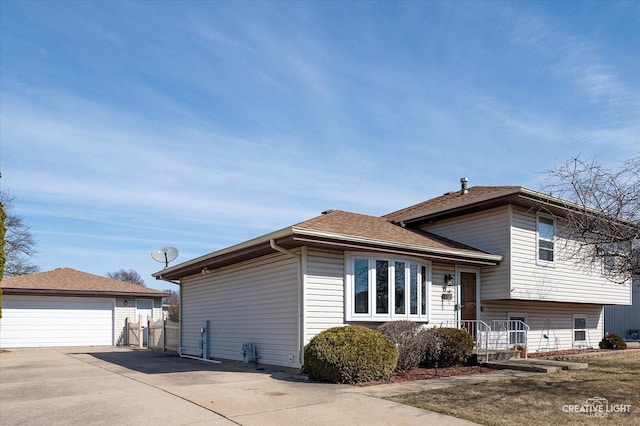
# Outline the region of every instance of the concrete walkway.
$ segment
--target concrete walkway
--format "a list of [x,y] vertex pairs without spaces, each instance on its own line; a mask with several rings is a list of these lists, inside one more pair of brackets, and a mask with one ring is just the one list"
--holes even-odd
[[511,358],[513,359],[492,361],[481,364],[494,369],[506,369],[544,373],[549,373],[564,370],[573,370],[588,369],[588,363],[583,363],[536,358],[529,358],[525,359],[521,358]]
[[347,391],[376,397],[383,398],[424,391],[431,391],[447,387],[469,385],[479,383],[522,378],[540,374],[535,372],[521,371],[502,369],[480,374],[456,376],[425,380],[400,383],[385,384],[363,387],[354,387]]
[[0,425],[27,424],[33,425],[88,424],[186,425],[191,424],[224,425],[325,425],[330,424],[353,425],[470,425],[474,423],[452,417],[395,403],[380,398],[393,395],[491,380],[501,380],[535,374],[505,370],[479,375],[446,378],[407,383],[360,387],[298,381],[293,371],[258,371],[229,363],[219,365],[151,352],[105,347],[87,348],[37,349],[12,350],[0,354]]

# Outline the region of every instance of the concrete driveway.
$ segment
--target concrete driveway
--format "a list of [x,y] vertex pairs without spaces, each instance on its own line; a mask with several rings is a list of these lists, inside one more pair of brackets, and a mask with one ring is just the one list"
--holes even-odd
[[219,365],[146,351],[104,347],[83,348],[21,349],[0,353],[0,425],[35,424],[176,425],[196,424],[219,425],[325,425],[329,424],[352,425],[423,425],[427,424],[450,425],[468,425],[472,423],[439,414],[402,405],[367,395],[350,386],[297,381],[293,371],[256,371],[255,367],[244,367],[230,363]]

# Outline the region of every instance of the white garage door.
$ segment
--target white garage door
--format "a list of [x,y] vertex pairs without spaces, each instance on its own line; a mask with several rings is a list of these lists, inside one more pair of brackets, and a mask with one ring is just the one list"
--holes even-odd
[[0,348],[67,346],[102,345],[113,345],[113,321],[114,299],[75,297],[32,296],[2,295],[2,317],[0,321]]

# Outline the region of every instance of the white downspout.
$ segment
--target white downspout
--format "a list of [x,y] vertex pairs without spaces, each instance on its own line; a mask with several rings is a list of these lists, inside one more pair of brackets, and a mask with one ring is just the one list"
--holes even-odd
[[303,319],[303,303],[304,303],[302,295],[303,291],[303,279],[302,256],[299,254],[279,246],[276,244],[275,239],[270,239],[270,247],[274,250],[296,258],[298,266],[298,276],[299,284],[297,289],[298,295],[298,319],[297,323],[298,333],[298,363],[302,368],[303,359],[304,337],[304,329],[302,325]]
[[301,257],[296,253],[292,251],[284,248],[277,245],[274,239],[270,239],[270,244],[271,248],[282,253],[298,258]]
[[161,274],[156,277],[157,280],[161,280],[175,284],[179,285],[179,295],[180,299],[179,302],[180,306],[179,313],[179,327],[178,331],[179,335],[178,342],[178,355],[182,358],[186,358],[188,357],[196,359],[202,360],[202,358],[198,358],[187,356],[182,354],[182,342],[183,334],[182,330],[183,320],[183,303],[182,280],[177,281],[163,278]]

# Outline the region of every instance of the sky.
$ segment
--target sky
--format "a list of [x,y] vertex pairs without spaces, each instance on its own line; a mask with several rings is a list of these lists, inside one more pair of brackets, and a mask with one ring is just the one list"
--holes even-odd
[[0,190],[14,197],[14,211],[30,226],[38,253],[32,260],[43,272],[64,266],[99,275],[134,268],[151,288],[175,290],[179,287],[150,277],[165,266],[151,259],[152,249],[169,246],[180,250],[176,264],[315,217],[328,208],[380,216],[459,188],[463,175],[473,185],[517,185],[539,190],[550,170],[577,156],[614,168],[640,152],[640,1],[171,1],[0,1]]

